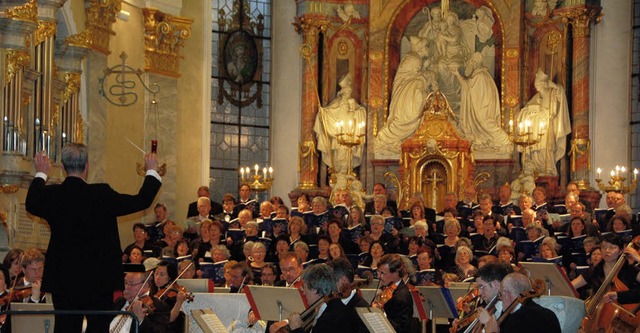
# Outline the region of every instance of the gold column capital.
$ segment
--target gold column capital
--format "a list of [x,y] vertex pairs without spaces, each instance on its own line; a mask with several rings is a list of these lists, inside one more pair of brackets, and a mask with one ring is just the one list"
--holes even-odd
[[88,49],[91,48],[91,38],[89,30],[85,30],[80,33],[72,35],[69,36],[65,38],[64,42],[66,45],[79,47]]
[[603,17],[601,7],[588,7],[578,7],[569,9],[561,12],[563,22],[571,24],[573,28],[573,37],[586,38],[590,36],[590,25],[592,21],[599,23]]
[[50,21],[38,20],[38,27],[35,33],[34,46],[39,44],[49,37],[53,37],[56,32],[56,21]]
[[292,23],[296,31],[303,34],[305,44],[306,43],[315,43],[317,35],[320,31],[325,31],[330,23],[329,19],[322,15],[314,15],[309,14],[305,15],[296,17],[294,22]]
[[154,8],[143,8],[144,22],[145,54],[145,70],[151,72],[172,77],[179,77],[179,60],[184,57],[179,53],[184,45],[186,39],[190,38],[191,32],[191,26],[193,19],[167,14],[160,11]]
[[30,55],[28,51],[24,50],[14,50],[10,49],[6,51],[6,59],[5,78],[5,83],[11,82],[11,81],[19,70],[29,65],[30,61]]
[[81,73],[73,72],[64,72],[64,79],[66,86],[63,93],[63,102],[67,102],[72,95],[80,90]]
[[17,6],[12,8],[7,8],[4,13],[6,17],[13,20],[26,21],[34,23],[38,23],[37,10],[37,0],[30,0],[30,1],[21,6]]
[[86,37],[91,48],[101,53],[106,55],[110,54],[109,47],[109,40],[111,35],[115,35],[115,32],[111,28],[112,24],[116,21],[116,15],[121,11],[122,0],[84,0],[88,5],[86,8]]

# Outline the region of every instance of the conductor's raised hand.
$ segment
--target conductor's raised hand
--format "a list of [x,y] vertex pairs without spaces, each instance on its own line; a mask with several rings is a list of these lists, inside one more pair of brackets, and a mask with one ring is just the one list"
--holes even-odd
[[145,170],[158,170],[158,164],[157,155],[154,153],[146,153],[145,156]]
[[45,174],[48,174],[51,169],[51,164],[49,158],[49,156],[44,154],[45,153],[41,151],[35,155],[34,163],[36,172],[41,172]]

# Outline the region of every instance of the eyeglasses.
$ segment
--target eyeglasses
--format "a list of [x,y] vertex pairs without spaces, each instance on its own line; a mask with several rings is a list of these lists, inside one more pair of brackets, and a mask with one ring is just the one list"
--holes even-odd
[[481,285],[478,286],[478,290],[481,290],[485,287],[491,284],[490,282],[488,283],[487,283],[483,285],[479,286]]
[[125,285],[126,287],[130,287],[142,284],[144,283],[144,281],[135,283],[131,282],[125,281]]

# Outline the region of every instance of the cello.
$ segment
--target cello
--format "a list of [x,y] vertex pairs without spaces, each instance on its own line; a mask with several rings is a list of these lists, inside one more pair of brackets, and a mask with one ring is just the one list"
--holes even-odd
[[[596,293],[585,302],[586,307],[585,312],[586,314],[581,323],[580,331],[588,333],[595,332],[608,332],[612,330],[616,332],[634,332],[640,324],[640,320],[634,313],[636,305],[632,304],[622,305],[615,303],[607,303],[603,302],[603,296],[610,291],[625,291],[629,289],[619,280],[617,276],[626,261],[626,253],[623,252],[619,257],[613,267]],[[640,247],[640,236],[636,236],[626,247]]]

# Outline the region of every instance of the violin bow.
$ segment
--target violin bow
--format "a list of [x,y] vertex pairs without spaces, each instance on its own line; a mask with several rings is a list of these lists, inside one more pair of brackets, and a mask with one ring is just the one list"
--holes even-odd
[[162,299],[162,298],[170,289],[185,272],[193,265],[193,261],[189,263],[189,264],[169,285],[165,288],[165,290],[158,298]]

